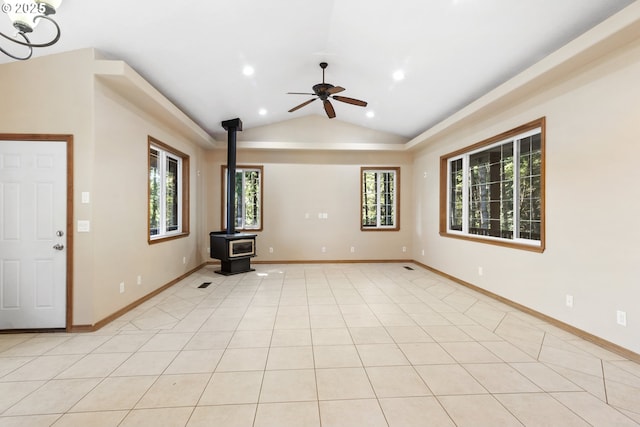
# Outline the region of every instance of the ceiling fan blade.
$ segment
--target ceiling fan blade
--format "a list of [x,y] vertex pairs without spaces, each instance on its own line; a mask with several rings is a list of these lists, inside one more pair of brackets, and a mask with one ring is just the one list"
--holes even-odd
[[365,107],[367,106],[367,102],[360,100],[352,98],[341,96],[333,96],[332,98],[342,102],[358,106]]
[[317,99],[318,98],[313,98],[309,100],[304,102],[293,108],[288,111],[289,112],[293,112],[309,104]]
[[335,111],[332,105],[329,100],[324,100],[324,107],[327,115],[330,119],[335,117],[336,116]]
[[334,94],[339,93],[345,90],[345,88],[339,86],[335,86],[327,90],[327,93],[331,95]]
[[309,93],[293,92],[287,92],[287,94],[291,94],[304,95],[316,95],[313,93]]

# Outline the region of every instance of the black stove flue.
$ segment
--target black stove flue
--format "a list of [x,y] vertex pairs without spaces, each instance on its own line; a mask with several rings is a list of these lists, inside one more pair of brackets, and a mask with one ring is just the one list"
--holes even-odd
[[235,220],[234,216],[235,198],[235,179],[237,162],[236,157],[237,146],[236,137],[237,131],[242,131],[242,121],[237,117],[236,119],[224,121],[222,123],[223,128],[227,131],[228,135],[227,166],[227,171],[226,175],[227,181],[226,193],[227,191],[226,222],[226,234],[235,234]]
[[242,123],[240,118],[222,121],[222,126],[228,133],[227,172],[226,176],[227,182],[226,231],[210,232],[210,257],[221,260],[221,269],[215,272],[224,275],[229,275],[253,271],[250,265],[250,258],[255,256],[255,234],[237,233],[235,229],[235,186],[236,164],[236,131],[242,131]]

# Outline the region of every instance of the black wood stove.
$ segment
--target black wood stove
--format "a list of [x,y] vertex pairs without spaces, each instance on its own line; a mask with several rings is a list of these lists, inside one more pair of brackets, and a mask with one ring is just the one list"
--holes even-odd
[[256,234],[241,233],[235,232],[235,185],[236,163],[236,131],[242,131],[242,121],[238,118],[221,122],[228,135],[227,171],[226,175],[227,181],[226,230],[213,232],[210,233],[210,257],[221,260],[221,269],[215,272],[224,275],[230,275],[252,271],[250,259],[256,255],[255,242]]

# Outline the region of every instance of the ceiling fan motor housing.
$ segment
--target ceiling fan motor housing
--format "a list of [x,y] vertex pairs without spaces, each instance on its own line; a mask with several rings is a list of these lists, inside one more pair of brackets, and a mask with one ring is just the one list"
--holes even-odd
[[314,84],[313,89],[314,93],[323,100],[326,100],[331,93],[330,94],[330,89],[334,88],[334,85],[326,83],[319,83],[315,85]]

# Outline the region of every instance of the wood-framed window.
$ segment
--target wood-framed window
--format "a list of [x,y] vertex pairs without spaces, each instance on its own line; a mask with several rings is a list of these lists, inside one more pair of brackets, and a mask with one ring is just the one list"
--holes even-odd
[[[235,230],[242,231],[262,231],[263,207],[262,199],[263,197],[263,166],[259,165],[236,165],[235,184],[235,204],[234,208],[235,216]],[[227,185],[227,165],[222,165],[222,204],[222,229],[226,227]]]
[[441,236],[458,238],[540,252],[545,249],[545,117],[441,157],[440,162],[440,232]]
[[400,167],[361,167],[361,183],[360,187],[361,205],[361,220],[360,222],[362,231],[395,231],[399,230],[399,211],[400,189]]
[[166,240],[184,237],[189,234],[189,156],[150,136],[148,136],[148,239],[150,244]]

